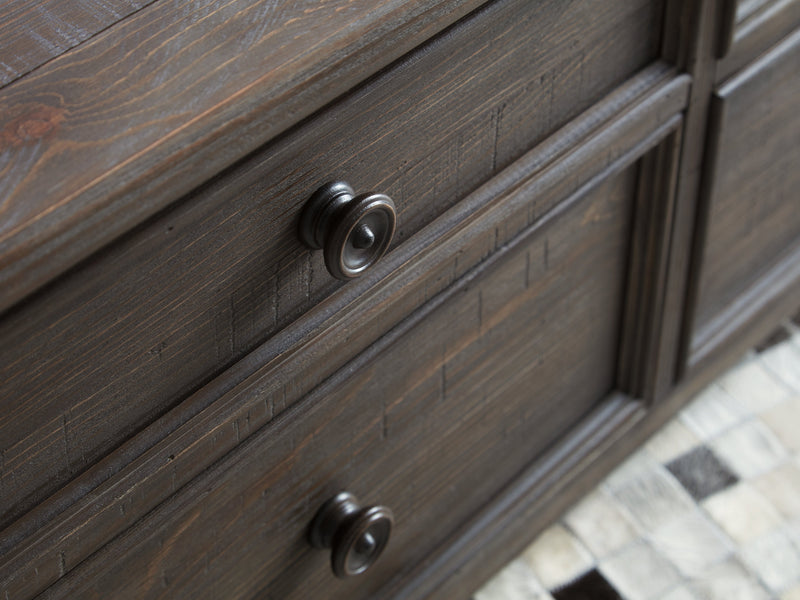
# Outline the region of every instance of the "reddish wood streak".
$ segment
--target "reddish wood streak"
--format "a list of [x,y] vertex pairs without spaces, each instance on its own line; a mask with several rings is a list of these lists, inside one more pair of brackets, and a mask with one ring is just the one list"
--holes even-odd
[[0,151],[10,148],[16,148],[42,140],[51,138],[59,129],[65,118],[65,109],[55,107],[42,104],[36,104],[31,106],[25,106],[27,110],[6,122],[0,131]]

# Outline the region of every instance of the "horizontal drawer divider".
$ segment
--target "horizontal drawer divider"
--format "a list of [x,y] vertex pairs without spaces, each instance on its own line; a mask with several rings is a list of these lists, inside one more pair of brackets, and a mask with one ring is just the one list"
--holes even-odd
[[[692,79],[665,64],[657,62],[535,148],[384,258],[369,275],[343,288],[209,384],[31,512],[7,528],[0,537],[0,551],[5,555],[0,566],[0,587],[11,597],[30,597],[44,590],[114,537],[118,536],[300,399],[376,342],[384,331],[399,324],[457,280],[480,270],[475,268],[523,232],[541,226],[542,217],[560,206],[561,198],[575,198],[599,179],[624,168],[679,127]],[[227,393],[219,397],[220,386],[229,390],[231,381],[239,382]]]

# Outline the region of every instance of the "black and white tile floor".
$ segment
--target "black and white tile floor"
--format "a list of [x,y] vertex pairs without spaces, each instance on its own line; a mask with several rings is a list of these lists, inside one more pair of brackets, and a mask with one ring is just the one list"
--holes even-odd
[[739,365],[713,383],[641,449],[473,596],[475,600],[712,600],[763,599],[800,600],[800,318],[787,325],[768,347],[750,353]]

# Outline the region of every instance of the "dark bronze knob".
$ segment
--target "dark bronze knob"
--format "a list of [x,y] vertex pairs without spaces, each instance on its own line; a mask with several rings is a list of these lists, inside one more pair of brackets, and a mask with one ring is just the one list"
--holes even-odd
[[388,508],[381,506],[361,507],[354,495],[343,491],[323,504],[312,521],[309,531],[309,541],[314,548],[331,548],[331,563],[334,574],[340,578],[357,575],[367,570],[379,557],[388,543],[394,520],[392,512]]
[[396,223],[395,205],[389,197],[383,194],[369,193],[356,196],[352,188],[345,182],[331,182],[320,187],[307,202],[300,217],[299,230],[300,239],[312,249],[323,248],[326,266],[331,275],[339,279],[346,280],[358,277],[384,255],[393,237]]

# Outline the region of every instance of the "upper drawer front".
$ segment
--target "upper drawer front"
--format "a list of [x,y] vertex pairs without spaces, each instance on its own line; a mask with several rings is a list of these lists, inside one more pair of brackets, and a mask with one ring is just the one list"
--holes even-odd
[[400,210],[395,246],[656,56],[660,38],[661,2],[653,0],[616,0],[607,2],[502,0],[488,5],[357,90],[222,175],[6,315],[0,325],[0,397],[4,418],[0,424],[0,443],[4,456],[0,502],[0,525],[25,511],[114,447],[334,291],[339,284],[327,274],[321,256],[305,249],[296,238],[298,212],[317,186],[332,179],[346,179],[359,191],[373,190],[390,194]]
[[[630,168],[598,186],[566,210],[558,210],[512,247],[493,256],[436,302],[307,398],[180,493],[170,505],[124,543],[125,551],[113,550],[114,560],[90,561],[89,572],[76,573],[67,596],[128,598],[386,598],[380,587],[409,571],[571,425],[614,389],[634,202],[638,169]],[[386,504],[394,512],[396,523],[387,551],[366,575],[336,582],[330,571],[328,551],[311,550],[306,541],[307,527],[321,503],[345,488],[366,503]]]
[[[719,90],[715,98],[715,118],[710,149],[713,168],[709,172],[707,219],[704,233],[704,243],[695,308],[691,353],[694,363],[724,341],[725,335],[746,321],[746,316],[777,294],[798,275],[797,253],[800,242],[800,120],[797,109],[800,98],[800,31],[796,31],[771,52]],[[762,282],[771,282],[764,290],[758,285]]]
[[800,24],[800,0],[727,0],[727,11],[731,12],[723,17],[729,21],[723,34],[721,53],[723,57],[717,67],[717,81],[722,81],[741,69],[775,44]]

